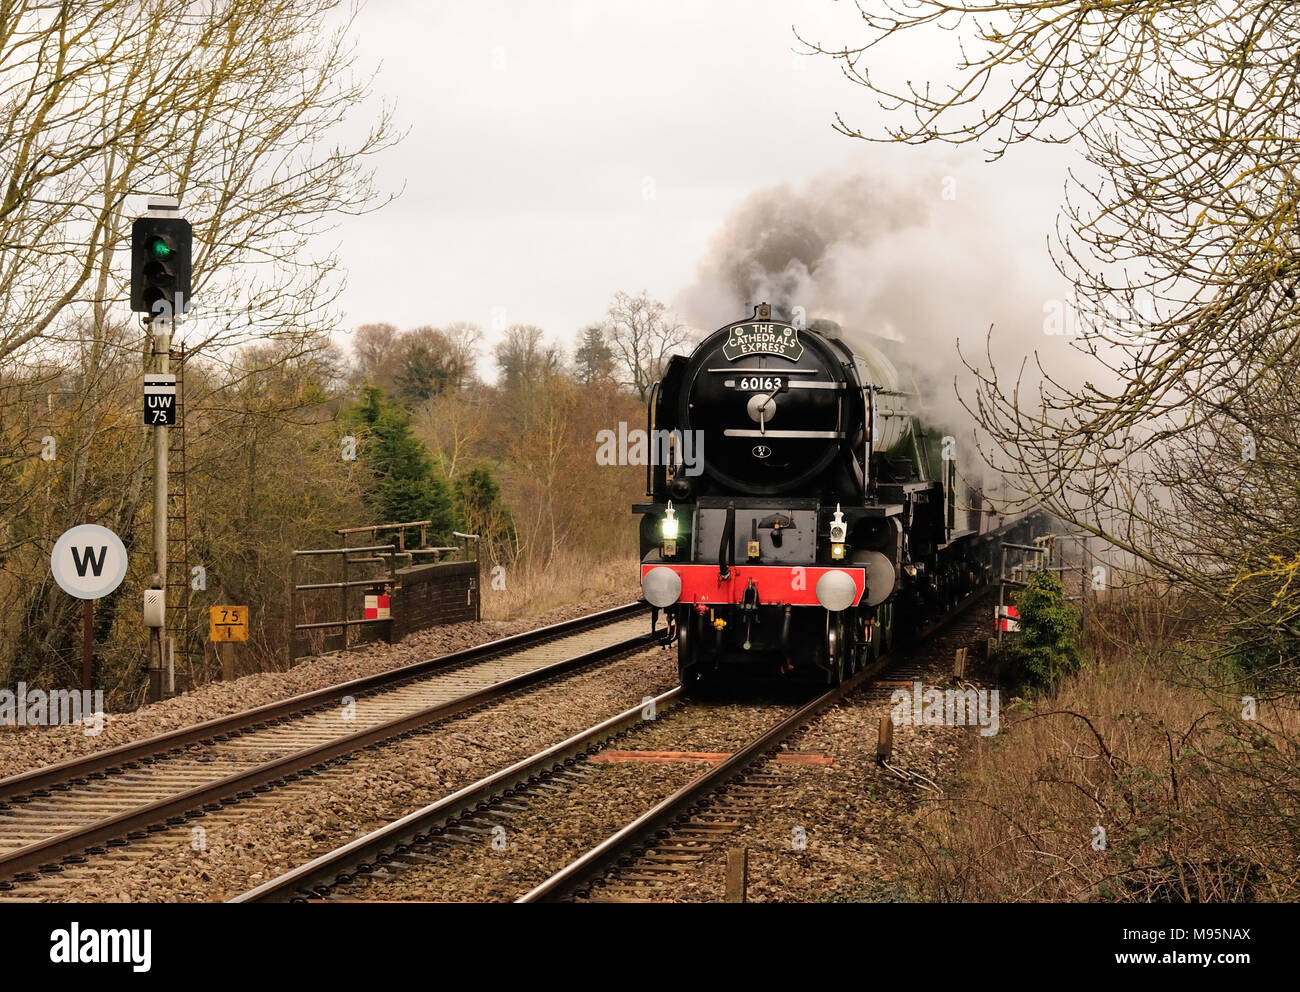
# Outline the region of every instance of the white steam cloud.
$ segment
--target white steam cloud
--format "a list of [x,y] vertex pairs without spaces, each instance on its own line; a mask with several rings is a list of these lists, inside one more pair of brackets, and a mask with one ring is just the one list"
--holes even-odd
[[730,214],[700,265],[696,280],[677,297],[676,306],[695,326],[709,330],[749,315],[755,303],[769,301],[777,314],[788,319],[796,306],[804,307],[808,320],[827,318],[840,323],[845,341],[880,344],[901,369],[905,389],[915,389],[923,415],[968,437],[974,425],[957,400],[957,391],[970,398],[969,374],[957,354],[958,339],[968,360],[984,365],[987,331],[994,324],[994,359],[1002,369],[1018,369],[1024,356],[1043,346],[1043,306],[1051,292],[1042,272],[1031,286],[1010,246],[1002,243],[977,192],[962,189],[959,179],[936,174],[900,179],[854,170],[822,173],[801,186],[786,185],[754,192]]

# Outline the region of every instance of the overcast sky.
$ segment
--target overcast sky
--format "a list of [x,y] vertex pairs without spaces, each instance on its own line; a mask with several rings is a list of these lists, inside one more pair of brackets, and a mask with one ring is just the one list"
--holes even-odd
[[[361,67],[376,68],[375,95],[393,101],[409,137],[376,160],[380,187],[405,193],[377,214],[344,220],[336,234],[349,276],[342,302],[345,327],[385,320],[404,327],[469,319],[480,324],[535,323],[566,344],[577,329],[601,317],[614,291],[644,289],[669,303],[679,299],[726,218],[749,194],[782,184],[798,185],[827,170],[856,169],[940,199],[936,176],[954,176],[965,223],[980,235],[962,242],[970,264],[962,284],[952,289],[952,252],[935,251],[944,264],[929,264],[923,239],[904,261],[924,293],[970,292],[991,253],[1022,282],[1015,307],[1029,324],[1042,323],[1040,300],[1058,293],[1043,245],[1060,201],[1068,155],[1058,149],[1024,149],[991,166],[977,147],[926,149],[865,143],[832,130],[835,111],[866,130],[883,120],[866,91],[848,82],[829,58],[798,56],[792,27],[826,42],[849,43],[863,38],[853,5],[831,0],[710,0],[705,4],[682,0],[448,0],[436,3],[368,0],[354,32]],[[914,43],[878,71],[951,78],[948,59]],[[976,337],[996,318],[996,287],[961,304]],[[394,286],[410,287],[412,293],[384,296]]]

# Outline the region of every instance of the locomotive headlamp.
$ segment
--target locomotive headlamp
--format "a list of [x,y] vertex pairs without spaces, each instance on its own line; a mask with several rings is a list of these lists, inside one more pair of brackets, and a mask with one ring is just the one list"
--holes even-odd
[[667,505],[666,513],[662,521],[661,528],[662,537],[666,540],[675,540],[678,535],[678,523],[676,519],[676,515],[670,499]]
[[670,558],[675,557],[677,553],[677,544],[678,524],[671,501],[669,501],[666,512],[661,524],[662,541],[661,552],[663,558]]
[[840,505],[837,504],[836,511],[830,525],[831,555],[833,560],[841,560],[845,557],[846,549],[847,525],[843,518]]

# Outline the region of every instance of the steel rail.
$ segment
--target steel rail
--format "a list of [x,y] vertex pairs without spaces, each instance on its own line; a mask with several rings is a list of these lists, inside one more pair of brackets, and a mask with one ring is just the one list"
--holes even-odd
[[[462,789],[228,900],[233,903],[306,901],[326,895],[332,885],[350,882],[353,875],[400,858],[403,847],[428,841],[439,830],[526,785],[546,771],[595,751],[607,739],[641,722],[644,704],[638,705]],[[882,658],[807,704],[715,768],[708,771],[516,901],[531,902],[553,899],[619,858],[639,837],[653,832],[799,729],[802,725],[895,662],[893,655]],[[941,618],[917,632],[913,643],[925,641],[984,597],[983,589],[966,598]],[[654,699],[656,710],[681,698],[680,686]]]
[[[630,850],[646,845],[655,832],[665,828],[705,796],[716,790],[798,731],[813,718],[838,702],[895,662],[893,656],[884,656],[803,706],[794,713],[756,738],[716,766],[710,768],[518,899],[518,903],[555,901],[597,878]],[[984,597],[983,589],[966,598],[941,618],[918,632],[912,643],[917,644],[925,641],[966,612],[973,603]]]
[[[645,720],[647,703],[643,702],[540,752],[519,761],[318,858],[228,900],[233,903],[297,901],[324,892],[331,884],[348,879],[349,873],[363,871],[399,856],[402,846],[425,841],[436,830],[527,783],[543,773],[593,751],[612,736]],[[680,698],[681,686],[653,698],[656,712]]]
[[169,820],[173,826],[216,809],[216,804],[227,805],[282,784],[335,759],[484,705],[568,671],[654,644],[654,635],[649,632],[512,677],[485,688],[354,733],[307,748],[229,776],[62,833],[0,855],[0,880],[39,870],[57,874],[59,859],[81,856],[85,851],[144,828],[157,833]]
[[512,652],[579,631],[589,626],[600,626],[630,617],[647,608],[640,602],[633,603],[466,648],[387,671],[337,684],[183,728],[87,754],[0,779],[0,802],[150,758],[179,753],[194,743],[210,744],[224,736],[264,727],[281,720],[336,703],[344,696],[358,694],[461,664],[472,663],[497,653]]
[[716,766],[710,768],[518,899],[518,904],[554,900],[600,874],[627,851],[652,834],[670,823],[706,794],[713,791],[797,731],[812,718],[841,699],[880,671],[889,663],[887,659],[881,659],[824,693],[757,737]]

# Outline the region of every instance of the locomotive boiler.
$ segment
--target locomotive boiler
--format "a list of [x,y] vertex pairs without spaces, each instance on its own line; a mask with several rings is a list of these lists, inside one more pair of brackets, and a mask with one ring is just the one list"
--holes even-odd
[[885,653],[892,641],[948,607],[983,579],[984,565],[973,552],[981,518],[978,493],[959,490],[953,440],[919,422],[894,366],[879,350],[861,343],[851,350],[833,322],[815,321],[804,328],[776,317],[765,303],[754,314],[711,333],[689,356],[672,356],[648,398],[648,432],[660,454],[647,466],[647,502],[640,504],[641,585],[646,600],[666,617],[665,642],[676,642],[683,686],[747,666],[758,671],[810,671],[835,683]]

